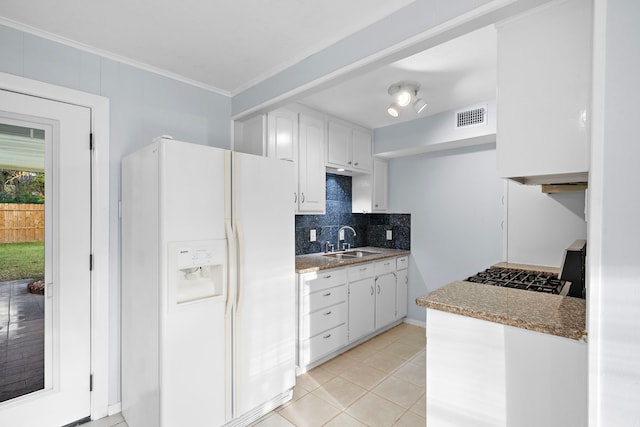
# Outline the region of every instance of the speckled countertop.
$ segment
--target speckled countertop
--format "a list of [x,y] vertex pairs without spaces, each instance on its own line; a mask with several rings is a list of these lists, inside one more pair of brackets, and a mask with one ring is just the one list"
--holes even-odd
[[410,251],[404,250],[380,248],[378,247],[360,247],[354,248],[350,251],[359,251],[376,252],[376,254],[360,258],[338,258],[327,256],[323,253],[319,253],[304,255],[295,256],[295,265],[296,273],[306,273],[335,268],[356,264],[375,261],[381,259],[411,254]]
[[[494,322],[502,324],[577,340],[586,341],[586,300],[577,298],[546,294],[538,292],[501,287],[462,281],[456,281],[416,299],[417,305],[424,307]],[[558,269],[543,267],[518,265],[502,263],[497,266],[529,269],[541,271],[558,271]]]

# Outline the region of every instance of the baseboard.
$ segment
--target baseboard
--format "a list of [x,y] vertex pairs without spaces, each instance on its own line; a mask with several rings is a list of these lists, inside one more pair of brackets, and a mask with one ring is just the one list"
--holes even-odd
[[119,402],[108,406],[108,416],[113,416],[111,415],[117,414],[121,412],[122,408],[121,402]]
[[423,322],[408,318],[404,318],[404,323],[408,323],[409,324],[426,328],[426,322]]

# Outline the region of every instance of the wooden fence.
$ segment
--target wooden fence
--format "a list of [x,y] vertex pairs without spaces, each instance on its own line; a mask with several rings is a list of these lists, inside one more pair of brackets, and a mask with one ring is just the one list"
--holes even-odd
[[37,242],[44,241],[44,204],[22,204],[0,203],[0,243]]

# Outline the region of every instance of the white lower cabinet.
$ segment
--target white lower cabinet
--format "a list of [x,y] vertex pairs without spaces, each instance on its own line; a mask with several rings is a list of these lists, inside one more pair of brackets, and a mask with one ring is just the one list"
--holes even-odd
[[376,329],[380,328],[395,321],[396,319],[396,276],[395,272],[375,277],[376,278],[375,283],[376,287],[375,310],[375,323]]
[[398,270],[396,274],[397,274],[396,285],[396,318],[399,319],[407,316],[407,312],[408,290],[408,269]]
[[360,280],[349,284],[349,343],[357,340],[364,336],[369,334],[375,330],[375,281],[372,276],[371,278]]
[[[346,349],[348,345],[382,330],[406,316],[407,299],[406,282],[398,286],[396,277],[406,277],[407,272],[406,267],[408,256],[404,256],[313,273],[298,274],[299,289],[298,354],[298,366],[303,370],[338,354]],[[398,266],[403,269],[397,271]]]
[[352,342],[371,333],[375,330],[375,292],[374,263],[367,263],[365,264],[360,264],[347,268],[347,274],[349,290],[349,315],[348,332],[349,342]]
[[346,281],[346,271],[337,269],[323,272],[321,274],[313,273],[299,276],[299,311],[298,334],[298,360],[299,366],[304,366],[347,344],[347,307],[348,291]]
[[396,258],[396,319],[398,319],[406,317],[408,309],[408,256],[405,256]]

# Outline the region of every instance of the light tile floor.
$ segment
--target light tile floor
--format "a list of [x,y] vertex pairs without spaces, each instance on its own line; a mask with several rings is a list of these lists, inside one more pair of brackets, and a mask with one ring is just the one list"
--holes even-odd
[[31,280],[17,280],[13,281],[0,282],[0,402],[44,388],[44,296],[35,294],[29,293],[26,286]]
[[[383,427],[399,427],[426,426],[426,408],[425,389],[426,377],[425,328],[403,323],[298,377],[293,399],[254,423],[252,427],[310,427],[319,426],[342,427],[358,426]],[[82,425],[89,427],[127,427],[120,414]]]
[[426,410],[425,387],[426,379],[425,328],[403,323],[298,377],[293,399],[255,423],[254,427],[289,427],[342,426],[399,427],[426,426]]

